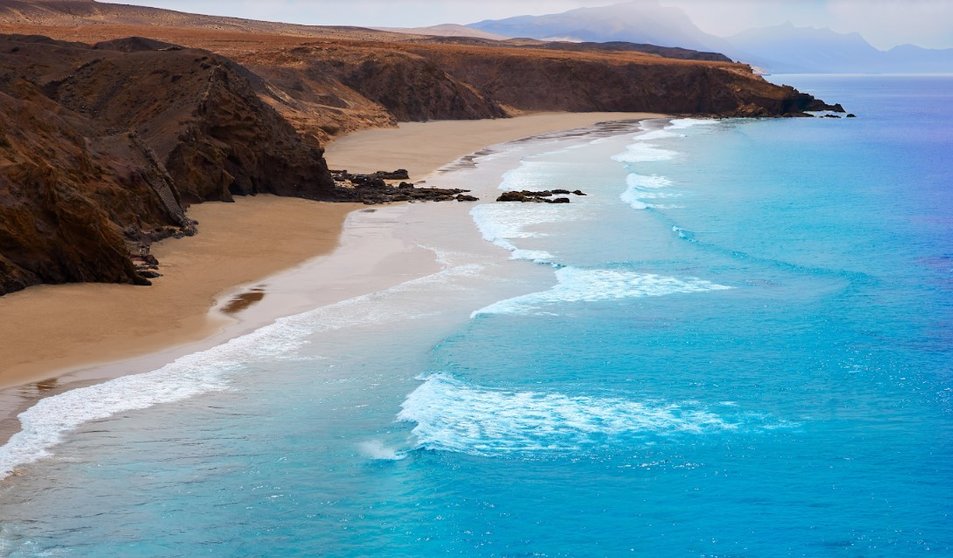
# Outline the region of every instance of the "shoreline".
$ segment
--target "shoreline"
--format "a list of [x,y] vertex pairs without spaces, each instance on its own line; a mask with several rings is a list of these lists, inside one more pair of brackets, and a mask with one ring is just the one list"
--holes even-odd
[[[357,231],[347,225],[362,205],[319,202],[270,196],[260,196],[233,204],[199,204],[190,209],[190,215],[200,221],[200,233],[192,238],[165,241],[155,246],[164,276],[152,287],[88,284],[36,287],[0,300],[0,308],[18,305],[22,317],[61,326],[59,337],[83,349],[72,353],[53,342],[60,354],[55,358],[27,360],[16,365],[21,374],[0,376],[0,443],[19,430],[18,414],[44,397],[123,376],[155,370],[179,357],[220,344],[271,323],[276,319],[380,289],[431,272],[437,265],[432,254],[403,240],[388,238],[386,230]],[[666,116],[646,113],[544,113],[499,120],[447,121],[402,124],[397,128],[363,130],[325,146],[329,166],[359,172],[408,168],[412,180],[420,181],[461,158],[492,145],[582,127],[609,120],[642,120]],[[213,273],[240,258],[250,265],[241,279],[197,293],[189,288],[202,282],[191,274],[193,267],[211,252],[228,245],[235,252],[205,266]],[[116,303],[149,322],[136,328],[109,322],[109,309],[98,321],[83,309],[116,307]],[[165,305],[185,295],[186,315],[169,325],[146,304]],[[123,327],[132,335],[133,343],[116,341],[115,335],[90,347],[90,323],[115,330]],[[6,334],[25,336],[38,347],[56,336],[18,331],[8,324]],[[286,246],[290,240],[282,235],[297,234],[285,258],[275,262],[276,245]],[[230,316],[220,311],[234,302],[238,308]],[[165,299],[155,294],[166,279]],[[257,222],[260,227],[248,236],[249,222]],[[307,238],[318,227],[321,239]],[[335,260],[334,272],[328,273],[330,259]],[[306,231],[294,230],[307,222]]]

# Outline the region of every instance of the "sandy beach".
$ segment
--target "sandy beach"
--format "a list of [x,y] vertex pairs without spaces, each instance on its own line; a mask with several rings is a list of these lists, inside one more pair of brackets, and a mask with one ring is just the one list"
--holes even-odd
[[[365,207],[259,195],[233,204],[211,203],[192,206],[190,216],[199,221],[200,233],[192,238],[166,240],[153,247],[163,274],[152,287],[88,284],[35,287],[0,298],[0,335],[4,339],[0,352],[0,437],[16,429],[15,415],[37,398],[124,374],[150,371],[184,354],[216,344],[284,316],[391,285],[434,269],[433,255],[403,241],[388,238],[386,231],[355,231],[350,242],[336,252],[348,213]],[[406,123],[397,128],[365,130],[335,141],[327,147],[328,166],[358,172],[407,168],[413,180],[423,180],[440,167],[492,144],[590,125],[602,121],[652,118],[662,116],[643,113],[546,113],[499,120]],[[306,263],[335,252],[333,263],[316,271]]]
[[425,179],[428,174],[448,163],[477,151],[487,146],[537,135],[587,126],[603,121],[662,118],[666,115],[648,113],[537,113],[509,119],[458,121],[437,121],[421,123],[403,123],[397,128],[362,130],[339,139],[326,147],[326,158],[331,168],[347,170],[353,172],[371,172],[384,169],[406,168],[413,180]]
[[199,234],[191,238],[165,240],[154,246],[153,252],[161,262],[160,276],[151,287],[104,284],[78,284],[34,287],[0,298],[0,335],[5,340],[0,347],[0,388],[40,381],[80,367],[126,358],[211,335],[226,322],[218,315],[209,313],[220,292],[259,279],[336,247],[345,215],[357,206],[349,204],[330,204],[270,196],[243,199],[239,198],[235,204],[210,203],[193,206],[188,214],[199,222]]

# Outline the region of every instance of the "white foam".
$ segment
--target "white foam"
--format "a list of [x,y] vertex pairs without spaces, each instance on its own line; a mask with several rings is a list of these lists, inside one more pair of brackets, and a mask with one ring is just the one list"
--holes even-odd
[[664,161],[673,159],[679,154],[675,151],[661,148],[649,143],[637,142],[626,147],[626,151],[622,153],[612,156],[612,160],[625,163],[635,163]]
[[15,468],[51,456],[50,448],[60,442],[63,435],[85,423],[106,418],[118,413],[147,408],[158,404],[179,401],[201,393],[225,389],[224,376],[230,363],[203,362],[201,358],[179,360],[174,364],[154,372],[121,378],[94,386],[72,390],[60,395],[43,399],[19,415],[22,428],[0,450],[0,479],[11,474]]
[[675,192],[643,191],[635,189],[634,194],[640,199],[666,199],[677,198],[682,196],[682,194]]
[[639,199],[639,190],[630,186],[620,196],[621,201],[628,204],[634,209],[639,210],[646,209],[650,206]]
[[548,290],[499,301],[472,313],[471,317],[488,314],[534,314],[542,307],[556,304],[618,300],[633,298],[662,296],[684,293],[696,293],[730,289],[731,287],[696,278],[678,278],[646,273],[601,269],[582,269],[571,267],[566,267],[555,271],[558,283]]
[[659,189],[671,186],[671,181],[667,178],[660,175],[643,175],[635,173],[631,173],[627,175],[626,180],[627,185],[631,187],[647,189]]
[[699,126],[709,126],[717,123],[717,121],[712,119],[684,118],[679,119],[673,119],[665,129],[681,130]]
[[483,204],[475,206],[470,213],[484,239],[511,252],[511,259],[523,259],[543,263],[551,263],[555,257],[547,251],[519,249],[512,240],[545,237],[544,233],[528,230],[530,227],[565,221],[572,218],[570,212],[565,211],[562,207],[548,204]]
[[541,264],[554,264],[555,256],[549,252],[542,250],[536,250],[514,249],[511,254],[511,259],[518,260],[526,260]]
[[649,208],[666,209],[678,206],[651,204],[644,200],[649,200],[679,197],[680,194],[672,192],[662,192],[656,191],[667,187],[672,184],[667,178],[657,175],[648,176],[631,173],[626,177],[627,189],[620,196],[621,200],[637,210],[641,210]]
[[359,451],[364,455],[372,460],[389,461],[395,461],[404,459],[407,454],[394,448],[386,446],[382,441],[374,439],[362,442],[358,444]]
[[421,379],[425,382],[406,398],[396,420],[415,423],[413,430],[419,448],[482,455],[502,455],[518,453],[571,452],[631,441],[632,437],[653,437],[683,434],[701,434],[738,429],[738,424],[727,420],[696,402],[635,401],[610,397],[573,396],[557,393],[495,389],[469,385],[446,374],[435,374]]
[[685,137],[682,135],[668,131],[670,127],[665,127],[667,128],[653,130],[640,133],[634,138],[639,141],[649,141],[661,139],[667,139],[681,137]]

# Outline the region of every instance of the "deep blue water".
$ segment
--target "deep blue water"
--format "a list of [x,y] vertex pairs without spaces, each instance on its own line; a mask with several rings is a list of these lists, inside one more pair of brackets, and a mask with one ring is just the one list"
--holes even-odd
[[[37,411],[31,438],[0,456],[6,466],[44,447],[52,456],[22,467],[0,486],[0,555],[27,556],[883,556],[953,555],[953,121],[953,77],[778,76],[774,78],[844,105],[859,118],[652,122],[638,134],[635,127],[518,144],[446,176],[445,181],[493,177],[504,188],[577,186],[589,194],[567,206],[480,204],[471,213],[496,260],[441,246],[446,271],[392,290],[299,316],[156,373],[64,399],[61,410]],[[50,416],[81,407],[74,424],[52,424]],[[54,435],[75,428],[58,446]]]

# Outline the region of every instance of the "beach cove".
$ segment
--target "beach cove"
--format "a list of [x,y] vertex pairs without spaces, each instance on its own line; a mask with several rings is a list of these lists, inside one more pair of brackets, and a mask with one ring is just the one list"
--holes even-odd
[[[349,238],[399,249],[381,263],[368,261],[361,281],[384,274],[395,281],[337,296],[328,281],[316,282],[326,300],[218,344],[183,355],[157,369],[44,398],[21,415],[26,429],[0,449],[0,460],[15,473],[0,483],[0,545],[12,557],[52,554],[147,556],[212,555],[572,555],[873,555],[914,556],[950,553],[951,452],[950,229],[949,77],[785,76],[775,78],[846,104],[859,118],[723,119],[669,118],[587,125],[452,155],[426,181],[434,186],[472,188],[481,202],[367,207],[351,213],[331,260],[348,252]],[[579,188],[569,204],[495,203],[499,191]],[[280,287],[279,275],[237,291],[266,294],[242,312],[253,313],[302,293]],[[361,172],[360,159],[334,161],[331,165]],[[354,286],[353,273],[337,283],[342,292]]]
[[[0,348],[0,437],[7,438],[20,428],[15,416],[40,398],[121,376],[155,370],[181,356],[219,344],[288,315],[380,289],[434,271],[435,259],[410,243],[389,239],[388,225],[365,227],[342,243],[341,233],[351,212],[375,210],[358,204],[329,203],[261,195],[237,198],[234,204],[208,203],[193,205],[188,214],[199,223],[200,233],[194,237],[162,241],[154,249],[164,275],[151,287],[93,284],[39,286],[0,299],[4,319],[0,324],[0,335],[5,341]],[[662,117],[643,113],[548,113],[496,120],[405,123],[398,128],[364,130],[339,139],[328,147],[329,166],[356,172],[405,167],[414,179],[424,179],[437,169],[494,144],[588,126],[598,122]],[[240,312],[228,311],[229,305],[249,301]]]

